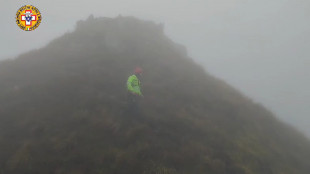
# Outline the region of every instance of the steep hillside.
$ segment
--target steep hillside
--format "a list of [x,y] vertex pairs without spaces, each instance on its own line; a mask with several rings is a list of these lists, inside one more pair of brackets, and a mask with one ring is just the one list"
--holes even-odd
[[[44,48],[26,53],[13,60],[2,61],[0,65],[0,174],[92,174],[207,174],[310,174],[310,142],[302,135],[289,126],[277,120],[268,110],[253,102],[225,83],[206,73],[202,67],[194,63],[186,54],[186,48],[173,42],[163,33],[163,27],[152,22],[142,21],[132,17],[102,18],[91,18],[78,22],[75,31],[54,40]],[[126,95],[126,80],[136,66],[140,66],[145,70],[142,78],[144,98],[141,104],[140,115],[133,115],[127,110]]]

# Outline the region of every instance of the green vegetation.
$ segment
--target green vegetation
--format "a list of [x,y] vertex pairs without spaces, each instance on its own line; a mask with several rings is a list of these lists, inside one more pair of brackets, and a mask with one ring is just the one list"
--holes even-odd
[[[225,83],[211,76],[189,58],[184,47],[174,43],[164,35],[162,26],[130,17],[104,18],[91,18],[78,22],[75,31],[54,40],[44,48],[26,53],[13,60],[0,62],[0,174],[163,174],[310,174],[310,142],[302,135],[289,126],[277,120],[268,110],[253,102]],[[126,102],[126,80],[136,66],[144,67],[144,73],[142,77],[144,100],[141,104],[141,115],[133,115],[128,112]]]

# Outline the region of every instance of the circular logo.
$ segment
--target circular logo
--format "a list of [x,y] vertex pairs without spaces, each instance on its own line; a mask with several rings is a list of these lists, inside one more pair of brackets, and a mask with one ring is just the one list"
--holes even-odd
[[16,16],[16,22],[17,24],[22,30],[29,31],[35,30],[40,24],[42,19],[40,11],[35,7],[31,5],[27,5],[23,6],[17,11]]

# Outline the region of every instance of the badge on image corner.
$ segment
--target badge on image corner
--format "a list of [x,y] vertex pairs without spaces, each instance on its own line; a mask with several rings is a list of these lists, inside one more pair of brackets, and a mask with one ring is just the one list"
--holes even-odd
[[40,25],[42,18],[40,11],[35,7],[31,5],[24,5],[17,11],[16,16],[16,23],[22,30],[27,31],[32,31],[36,29]]

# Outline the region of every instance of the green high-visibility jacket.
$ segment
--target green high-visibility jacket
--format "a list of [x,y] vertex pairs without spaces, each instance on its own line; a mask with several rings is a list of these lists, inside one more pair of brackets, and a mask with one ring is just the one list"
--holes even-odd
[[141,89],[141,85],[140,81],[137,77],[136,75],[132,75],[128,78],[127,83],[127,85],[128,91],[142,96]]

